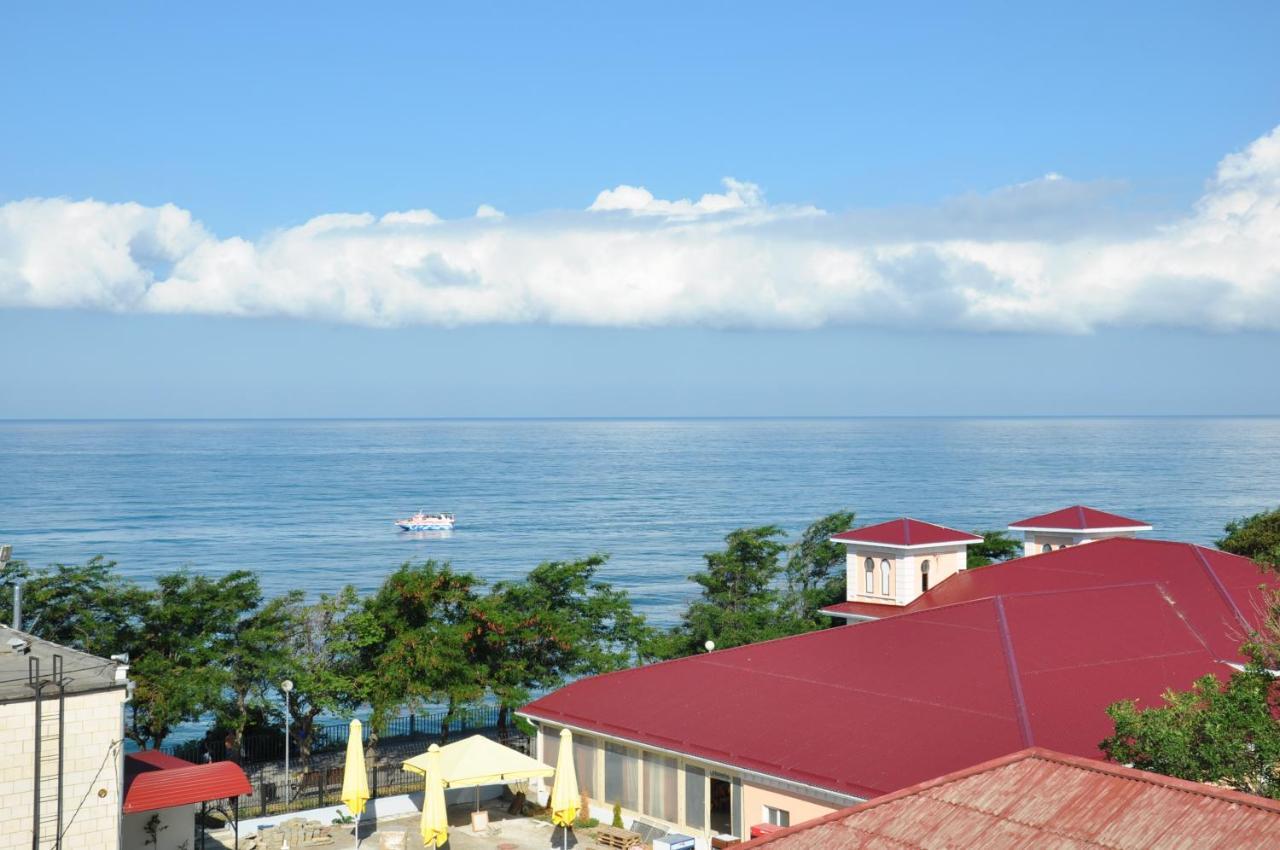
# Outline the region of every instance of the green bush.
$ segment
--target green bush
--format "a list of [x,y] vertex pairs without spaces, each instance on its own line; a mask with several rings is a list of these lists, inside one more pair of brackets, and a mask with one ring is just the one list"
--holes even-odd
[[620,803],[615,803],[613,807],[612,826],[620,829],[625,827],[623,822]]

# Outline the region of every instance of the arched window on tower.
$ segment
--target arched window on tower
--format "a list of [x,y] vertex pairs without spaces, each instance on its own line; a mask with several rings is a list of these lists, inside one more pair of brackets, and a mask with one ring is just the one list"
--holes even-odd
[[929,582],[930,560],[924,560],[921,565],[921,593],[929,591]]
[[890,563],[887,559],[881,561],[882,579],[881,577],[882,594],[887,596],[891,594],[891,567]]
[[1046,553],[1051,552],[1053,548],[1051,544],[1042,544],[1042,553]]
[[875,568],[873,558],[866,558],[864,563],[865,579],[865,592],[873,595],[875,586],[874,574]]

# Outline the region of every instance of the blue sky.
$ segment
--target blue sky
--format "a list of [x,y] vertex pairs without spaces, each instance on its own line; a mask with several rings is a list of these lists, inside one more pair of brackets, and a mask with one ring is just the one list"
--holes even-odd
[[[1272,238],[1280,241],[1280,67],[1277,4],[1035,4],[644,4],[405,5],[221,4],[201,10],[155,5],[7,6],[0,14],[0,88],[7,116],[0,145],[0,320],[7,352],[0,370],[1,416],[576,415],[1279,413],[1280,281]],[[987,388],[1009,387],[980,402],[956,386]]]

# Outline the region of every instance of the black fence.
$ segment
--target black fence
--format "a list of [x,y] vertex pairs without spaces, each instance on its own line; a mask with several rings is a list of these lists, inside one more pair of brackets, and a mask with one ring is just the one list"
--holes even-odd
[[[314,726],[305,754],[296,735],[291,735],[288,777],[284,765],[284,733],[245,736],[240,748],[229,746],[225,740],[198,740],[161,748],[166,752],[195,763],[229,760],[239,763],[249,778],[253,793],[240,798],[241,817],[269,815],[339,804],[349,727],[349,723],[332,723]],[[414,714],[393,718],[378,730],[376,746],[369,747],[370,729],[364,728],[369,787],[372,798],[421,791],[423,776],[402,770],[402,761],[424,752],[433,743],[445,743],[478,733],[532,756],[533,741],[512,726],[498,728],[498,708],[483,706],[456,711],[449,721],[447,740],[443,728],[446,713]]]

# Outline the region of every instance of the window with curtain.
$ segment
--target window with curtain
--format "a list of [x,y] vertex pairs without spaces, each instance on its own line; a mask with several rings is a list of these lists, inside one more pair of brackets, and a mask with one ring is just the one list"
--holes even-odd
[[688,826],[699,830],[705,829],[706,787],[706,774],[703,769],[692,765],[687,765],[685,769],[685,812],[684,823]]
[[882,585],[882,595],[891,595],[891,567],[890,563],[887,559],[881,561],[881,565],[882,577],[881,581]]
[[605,802],[609,804],[619,804],[624,808],[633,811],[639,811],[639,761],[635,751],[617,744],[610,743],[606,745],[605,758]]
[[643,812],[647,815],[674,823],[678,818],[678,764],[675,758],[647,752],[643,756],[644,779],[645,787]]
[[865,581],[865,590],[867,594],[874,594],[874,572],[875,568],[873,559],[868,558],[864,561]]
[[765,805],[764,808],[765,821],[773,826],[790,827],[790,818],[789,811]]
[[559,743],[559,729],[552,730],[544,726],[541,731],[541,751],[542,761],[549,766],[555,767],[558,759]]
[[576,776],[580,791],[595,799],[600,799],[596,777],[596,755],[597,747],[594,739],[585,736],[581,737],[574,736],[574,759]]

